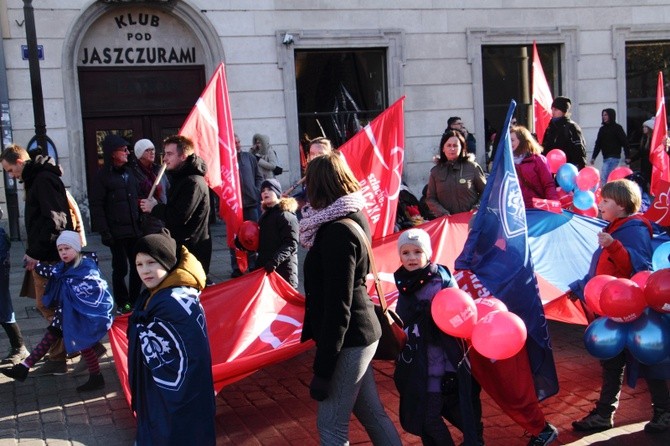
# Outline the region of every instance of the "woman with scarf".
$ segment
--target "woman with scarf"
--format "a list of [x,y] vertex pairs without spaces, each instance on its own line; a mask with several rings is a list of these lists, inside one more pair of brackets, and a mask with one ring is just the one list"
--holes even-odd
[[[153,143],[148,139],[139,139],[134,146],[134,150],[136,161],[131,164],[131,169],[137,181],[139,190],[139,199],[147,199],[150,192],[160,170],[160,166],[155,163],[156,150]],[[146,235],[159,232],[164,226],[163,221],[147,213],[140,213],[142,233]],[[154,196],[159,203],[166,204],[167,190],[169,186],[167,176],[163,175],[159,183],[154,192]]]
[[394,425],[381,404],[374,379],[371,363],[381,335],[381,329],[374,312],[373,304],[367,293],[365,278],[369,270],[369,257],[363,241],[342,219],[347,217],[360,225],[369,238],[370,230],[365,215],[361,212],[365,203],[359,184],[340,155],[328,154],[313,159],[308,165],[306,175],[307,198],[310,204],[303,209],[303,218],[300,222],[300,242],[308,251],[304,264],[304,273],[306,304],[302,341],[313,339],[317,347],[313,367],[314,376],[310,384],[310,396],[318,401],[317,424],[321,445],[348,445],[349,422],[352,411],[365,428],[374,445],[400,445],[401,441]]

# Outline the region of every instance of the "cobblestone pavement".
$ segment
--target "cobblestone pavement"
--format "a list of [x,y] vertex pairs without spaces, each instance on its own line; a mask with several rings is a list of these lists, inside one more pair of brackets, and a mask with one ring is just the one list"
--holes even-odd
[[[135,421],[122,393],[113,363],[109,341],[104,338],[109,353],[101,359],[101,367],[107,386],[102,390],[80,395],[75,388],[87,379],[68,375],[49,377],[30,377],[22,384],[0,376],[0,446],[133,445],[135,430]],[[315,425],[316,403],[309,398],[307,386],[311,377],[312,350],[292,359],[262,370],[224,389],[217,398],[217,445],[291,445],[308,446],[318,444]],[[542,403],[547,419],[560,430],[559,439],[552,444],[575,445],[670,445],[670,433],[651,435],[643,433],[643,425],[652,417],[649,398],[644,381],[635,389],[624,387],[614,428],[602,433],[584,436],[573,432],[569,423],[587,414],[599,394],[600,376],[599,363],[585,352],[582,341],[583,327],[551,322],[550,327],[561,388],[559,394]],[[11,292],[17,317],[29,347],[34,346],[42,337],[46,324],[35,310],[33,301],[17,297],[23,274],[21,263],[24,250],[23,242],[12,242]],[[530,438],[483,393],[485,441],[488,446],[525,445]],[[393,370],[392,363],[378,362],[375,366],[379,390],[385,406],[398,427],[398,397],[391,378]],[[230,271],[229,254],[224,245],[224,225],[213,226],[215,241],[211,277],[216,283],[228,279]],[[109,250],[100,244],[99,237],[92,233],[89,248],[98,252],[103,273],[107,278],[111,277]],[[361,425],[352,418],[350,444],[361,445],[370,443]],[[403,444],[420,445],[417,437],[403,433]],[[8,341],[3,331],[0,335],[0,353],[4,354]],[[451,429],[457,445],[461,440],[459,433]],[[70,371],[80,358],[69,360]]]

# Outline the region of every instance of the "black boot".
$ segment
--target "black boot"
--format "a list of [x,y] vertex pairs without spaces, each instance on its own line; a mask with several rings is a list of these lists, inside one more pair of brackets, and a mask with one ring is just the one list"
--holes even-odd
[[26,380],[29,371],[28,367],[22,364],[17,364],[10,368],[1,369],[0,372],[9,377],[20,382],[22,382]]
[[21,331],[19,325],[15,322],[12,323],[6,322],[1,323],[9,339],[11,347],[14,349],[18,349],[24,346],[24,342]]
[[93,375],[89,375],[89,379],[86,383],[82,385],[77,387],[76,390],[80,392],[85,392],[97,390],[101,389],[105,387],[104,376],[100,373]]

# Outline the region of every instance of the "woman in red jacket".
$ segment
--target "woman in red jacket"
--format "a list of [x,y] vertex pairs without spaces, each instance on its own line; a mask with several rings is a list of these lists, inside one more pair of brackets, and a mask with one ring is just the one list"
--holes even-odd
[[520,126],[515,126],[510,129],[510,138],[513,151],[515,167],[518,176],[524,202],[526,208],[533,208],[533,198],[560,200],[556,190],[554,180],[550,171],[545,157],[541,154],[543,149],[534,138],[527,128]]

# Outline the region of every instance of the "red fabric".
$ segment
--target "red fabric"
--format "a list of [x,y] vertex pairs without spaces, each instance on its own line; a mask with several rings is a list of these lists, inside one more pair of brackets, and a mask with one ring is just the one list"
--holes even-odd
[[644,215],[644,217],[662,226],[670,226],[670,183],[666,181],[661,180],[657,188],[662,191],[657,195],[649,208]]
[[383,112],[362,130],[340,147],[340,151],[344,156],[349,166],[361,185],[366,202],[365,211],[369,222],[373,240],[393,233],[396,217],[397,205],[400,189],[404,155],[404,133],[403,106],[405,97],[404,96]]
[[[551,92],[542,67],[535,41],[533,42],[532,85],[532,95],[534,118],[534,130],[537,137],[538,141],[543,141],[544,135],[552,116],[551,111],[551,105],[553,101]],[[551,148],[547,148],[549,151]]]
[[666,150],[667,122],[666,110],[664,93],[663,74],[659,71],[657,89],[657,98],[656,113],[650,148],[649,159],[652,165],[651,192],[652,196],[659,197],[664,191],[662,182],[670,182],[670,161]]

